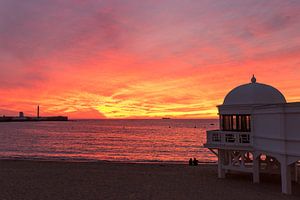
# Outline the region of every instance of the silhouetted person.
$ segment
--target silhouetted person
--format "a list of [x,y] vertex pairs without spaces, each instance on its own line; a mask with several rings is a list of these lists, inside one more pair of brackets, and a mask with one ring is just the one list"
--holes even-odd
[[194,157],[193,164],[195,166],[199,165],[198,164],[198,160],[195,158]]
[[191,157],[189,160],[189,166],[192,166],[193,165],[193,161]]

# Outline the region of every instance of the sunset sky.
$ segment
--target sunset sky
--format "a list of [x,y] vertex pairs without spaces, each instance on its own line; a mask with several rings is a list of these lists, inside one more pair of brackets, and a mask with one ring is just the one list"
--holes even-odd
[[189,118],[216,118],[217,112],[216,105],[222,104],[224,96],[235,86],[250,82],[253,73],[257,76],[257,81],[272,85],[280,90],[289,102],[300,101],[300,0],[230,0],[224,1],[212,0],[27,0],[0,0],[0,115],[18,115],[18,111],[24,111],[26,115],[33,115],[39,103],[42,115],[66,115],[72,118],[157,118],[164,117]]

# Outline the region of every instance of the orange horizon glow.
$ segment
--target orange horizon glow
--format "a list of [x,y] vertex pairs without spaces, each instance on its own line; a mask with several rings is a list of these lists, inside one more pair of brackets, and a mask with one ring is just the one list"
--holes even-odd
[[217,105],[221,105],[226,94],[236,86],[250,82],[253,73],[259,82],[272,85],[284,94],[288,102],[300,101],[300,14],[300,3],[277,0],[270,2],[232,0],[225,2],[203,0],[186,3],[182,1],[167,0],[162,2],[153,0],[137,1],[101,1],[89,0],[63,1],[55,0],[44,3],[34,1],[24,2],[13,0],[5,0],[0,3],[0,62],[0,115],[18,115],[19,110],[28,115],[35,115],[37,104],[41,109],[41,115],[66,115],[71,118],[158,118],[166,117],[177,118],[217,118]]

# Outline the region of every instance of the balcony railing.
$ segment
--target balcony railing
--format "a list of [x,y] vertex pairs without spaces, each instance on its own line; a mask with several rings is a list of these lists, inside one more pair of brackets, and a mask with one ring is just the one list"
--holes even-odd
[[251,132],[238,132],[226,131],[215,130],[211,131],[207,131],[207,145],[219,145],[238,146],[252,146],[253,138]]

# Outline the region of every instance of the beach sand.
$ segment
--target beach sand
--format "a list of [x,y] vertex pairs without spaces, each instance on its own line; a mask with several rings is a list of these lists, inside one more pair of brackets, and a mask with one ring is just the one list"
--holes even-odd
[[74,162],[26,161],[2,160],[0,163],[0,200],[18,199],[23,200],[48,200],[71,199],[69,200],[86,199],[199,199],[204,200],[208,199],[237,200],[270,199],[274,200],[289,199],[300,199],[300,184],[293,184],[293,195],[289,196],[281,194],[280,176],[263,176],[261,184],[252,184],[251,175],[231,175],[224,179],[217,179],[217,166],[208,164],[192,167],[187,165],[173,164],[140,164],[101,162],[90,163]]

